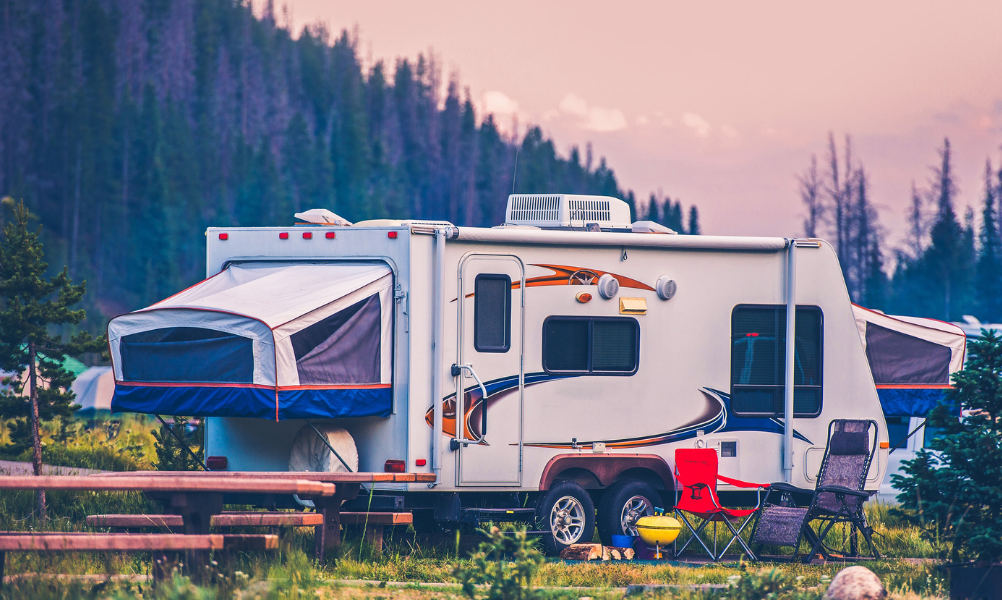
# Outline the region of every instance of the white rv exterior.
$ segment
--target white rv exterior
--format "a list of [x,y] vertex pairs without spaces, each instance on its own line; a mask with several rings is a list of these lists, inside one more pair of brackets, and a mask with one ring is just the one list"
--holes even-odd
[[[866,485],[876,491],[887,467],[887,431],[836,255],[826,241],[633,233],[619,227],[590,227],[572,212],[558,214],[564,228],[547,229],[514,225],[491,229],[456,227],[446,223],[379,221],[344,227],[314,226],[208,229],[207,277],[237,263],[310,261],[331,264],[375,263],[389,266],[393,275],[392,408],[389,416],[344,419],[316,424],[342,426],[356,441],[360,471],[383,471],[387,461],[403,461],[408,472],[436,472],[436,484],[380,484],[378,490],[405,496],[408,506],[433,506],[421,499],[477,497],[481,507],[485,498],[542,497],[560,481],[573,481],[597,500],[635,480],[661,493],[651,501],[670,507],[675,495],[671,469],[676,448],[707,447],[719,450],[721,475],[754,482],[788,481],[811,490],[824,453],[829,422],[837,418],[873,419],[880,443]],[[210,417],[206,425],[206,456],[225,456],[230,470],[286,470],[293,441],[305,421]],[[786,334],[786,305],[793,298],[798,308],[798,332],[816,322],[817,357],[807,339],[795,369],[810,390],[795,388],[797,413],[787,431],[781,341]],[[779,378],[742,396],[740,408],[731,399],[743,376],[762,377],[763,364]],[[736,321],[773,322],[769,331],[734,330]],[[792,439],[790,473],[784,473],[784,439]],[[482,388],[487,388],[486,432],[481,436]],[[629,506],[608,507],[608,499],[598,510],[625,516]],[[529,216],[535,225],[547,224],[543,210]],[[462,423],[456,430],[457,390]],[[741,409],[767,410],[768,414],[741,413]]]

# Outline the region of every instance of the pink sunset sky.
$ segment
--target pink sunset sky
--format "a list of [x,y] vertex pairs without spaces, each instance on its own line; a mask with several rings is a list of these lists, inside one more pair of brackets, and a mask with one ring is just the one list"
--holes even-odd
[[829,130],[835,133],[841,147],[845,133],[853,137],[854,154],[870,173],[871,193],[892,247],[902,239],[912,180],[925,187],[944,137],[951,138],[960,190],[958,214],[969,204],[980,211],[985,160],[990,156],[997,169],[1002,137],[1002,2],[846,1],[835,3],[793,2],[512,1],[493,3],[461,1],[395,2],[376,0],[287,0],[288,22],[296,33],[306,24],[323,20],[332,31],[358,28],[361,54],[370,62],[434,52],[446,78],[455,73],[476,101],[481,113],[494,112],[501,123],[539,124],[565,156],[571,146],[592,142],[596,156],[606,156],[622,184],[644,199],[655,189],[700,209],[703,233],[735,235],[802,235],[803,213],[795,177],[808,166],[812,153],[824,160]]

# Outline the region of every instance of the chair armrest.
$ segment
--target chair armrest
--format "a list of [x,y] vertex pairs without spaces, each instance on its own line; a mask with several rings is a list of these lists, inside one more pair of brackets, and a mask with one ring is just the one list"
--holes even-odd
[[795,493],[808,495],[814,493],[814,490],[799,488],[788,483],[784,482],[774,482],[768,485],[768,490],[773,491]]
[[871,494],[870,492],[857,490],[843,486],[835,485],[829,485],[823,486],[817,488],[816,492],[820,493],[823,492],[848,495],[864,498],[868,498]]
[[718,480],[730,485],[741,488],[769,488],[771,484],[766,484],[747,482],[735,479],[718,474],[717,477]]

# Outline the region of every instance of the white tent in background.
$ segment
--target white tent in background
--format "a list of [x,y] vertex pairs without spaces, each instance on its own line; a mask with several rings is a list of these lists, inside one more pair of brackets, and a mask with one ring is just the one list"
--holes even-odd
[[81,406],[77,414],[85,414],[101,411],[111,411],[111,403],[115,388],[114,374],[112,367],[90,367],[78,376],[70,387],[76,396],[75,403]]

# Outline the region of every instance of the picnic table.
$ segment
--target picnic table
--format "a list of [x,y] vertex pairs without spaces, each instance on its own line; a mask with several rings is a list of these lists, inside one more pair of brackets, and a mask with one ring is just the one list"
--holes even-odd
[[[143,477],[156,480],[177,477],[210,480],[223,479],[243,482],[252,488],[255,481],[268,480],[297,480],[336,485],[336,491],[329,495],[316,495],[311,497],[317,512],[323,515],[324,524],[316,526],[315,541],[315,558],[322,559],[327,549],[339,546],[341,541],[341,503],[356,498],[362,484],[391,483],[434,483],[435,473],[328,472],[252,471],[211,471],[189,472],[152,471],[142,473]],[[111,478],[135,476],[137,472],[120,472],[91,477],[106,477]],[[218,510],[212,514],[218,514],[222,512],[221,502]],[[304,494],[295,492],[301,499],[305,499]],[[206,518],[206,529],[210,522]]]
[[0,491],[10,490],[81,491],[107,492],[124,491],[143,492],[156,499],[163,500],[175,514],[182,516],[184,536],[160,535],[133,537],[111,534],[88,534],[0,532],[0,573],[3,568],[3,552],[10,551],[134,550],[140,541],[144,549],[176,550],[184,548],[190,552],[191,564],[201,564],[204,551],[221,547],[227,537],[245,542],[259,542],[262,548],[271,549],[277,546],[275,536],[209,536],[209,529],[212,517],[222,512],[224,493],[253,494],[296,494],[323,504],[325,498],[333,498],[338,490],[333,483],[285,477],[275,478],[248,478],[192,476],[186,473],[174,473],[154,477],[133,472],[114,476],[102,475],[78,476],[14,476],[0,477]]

